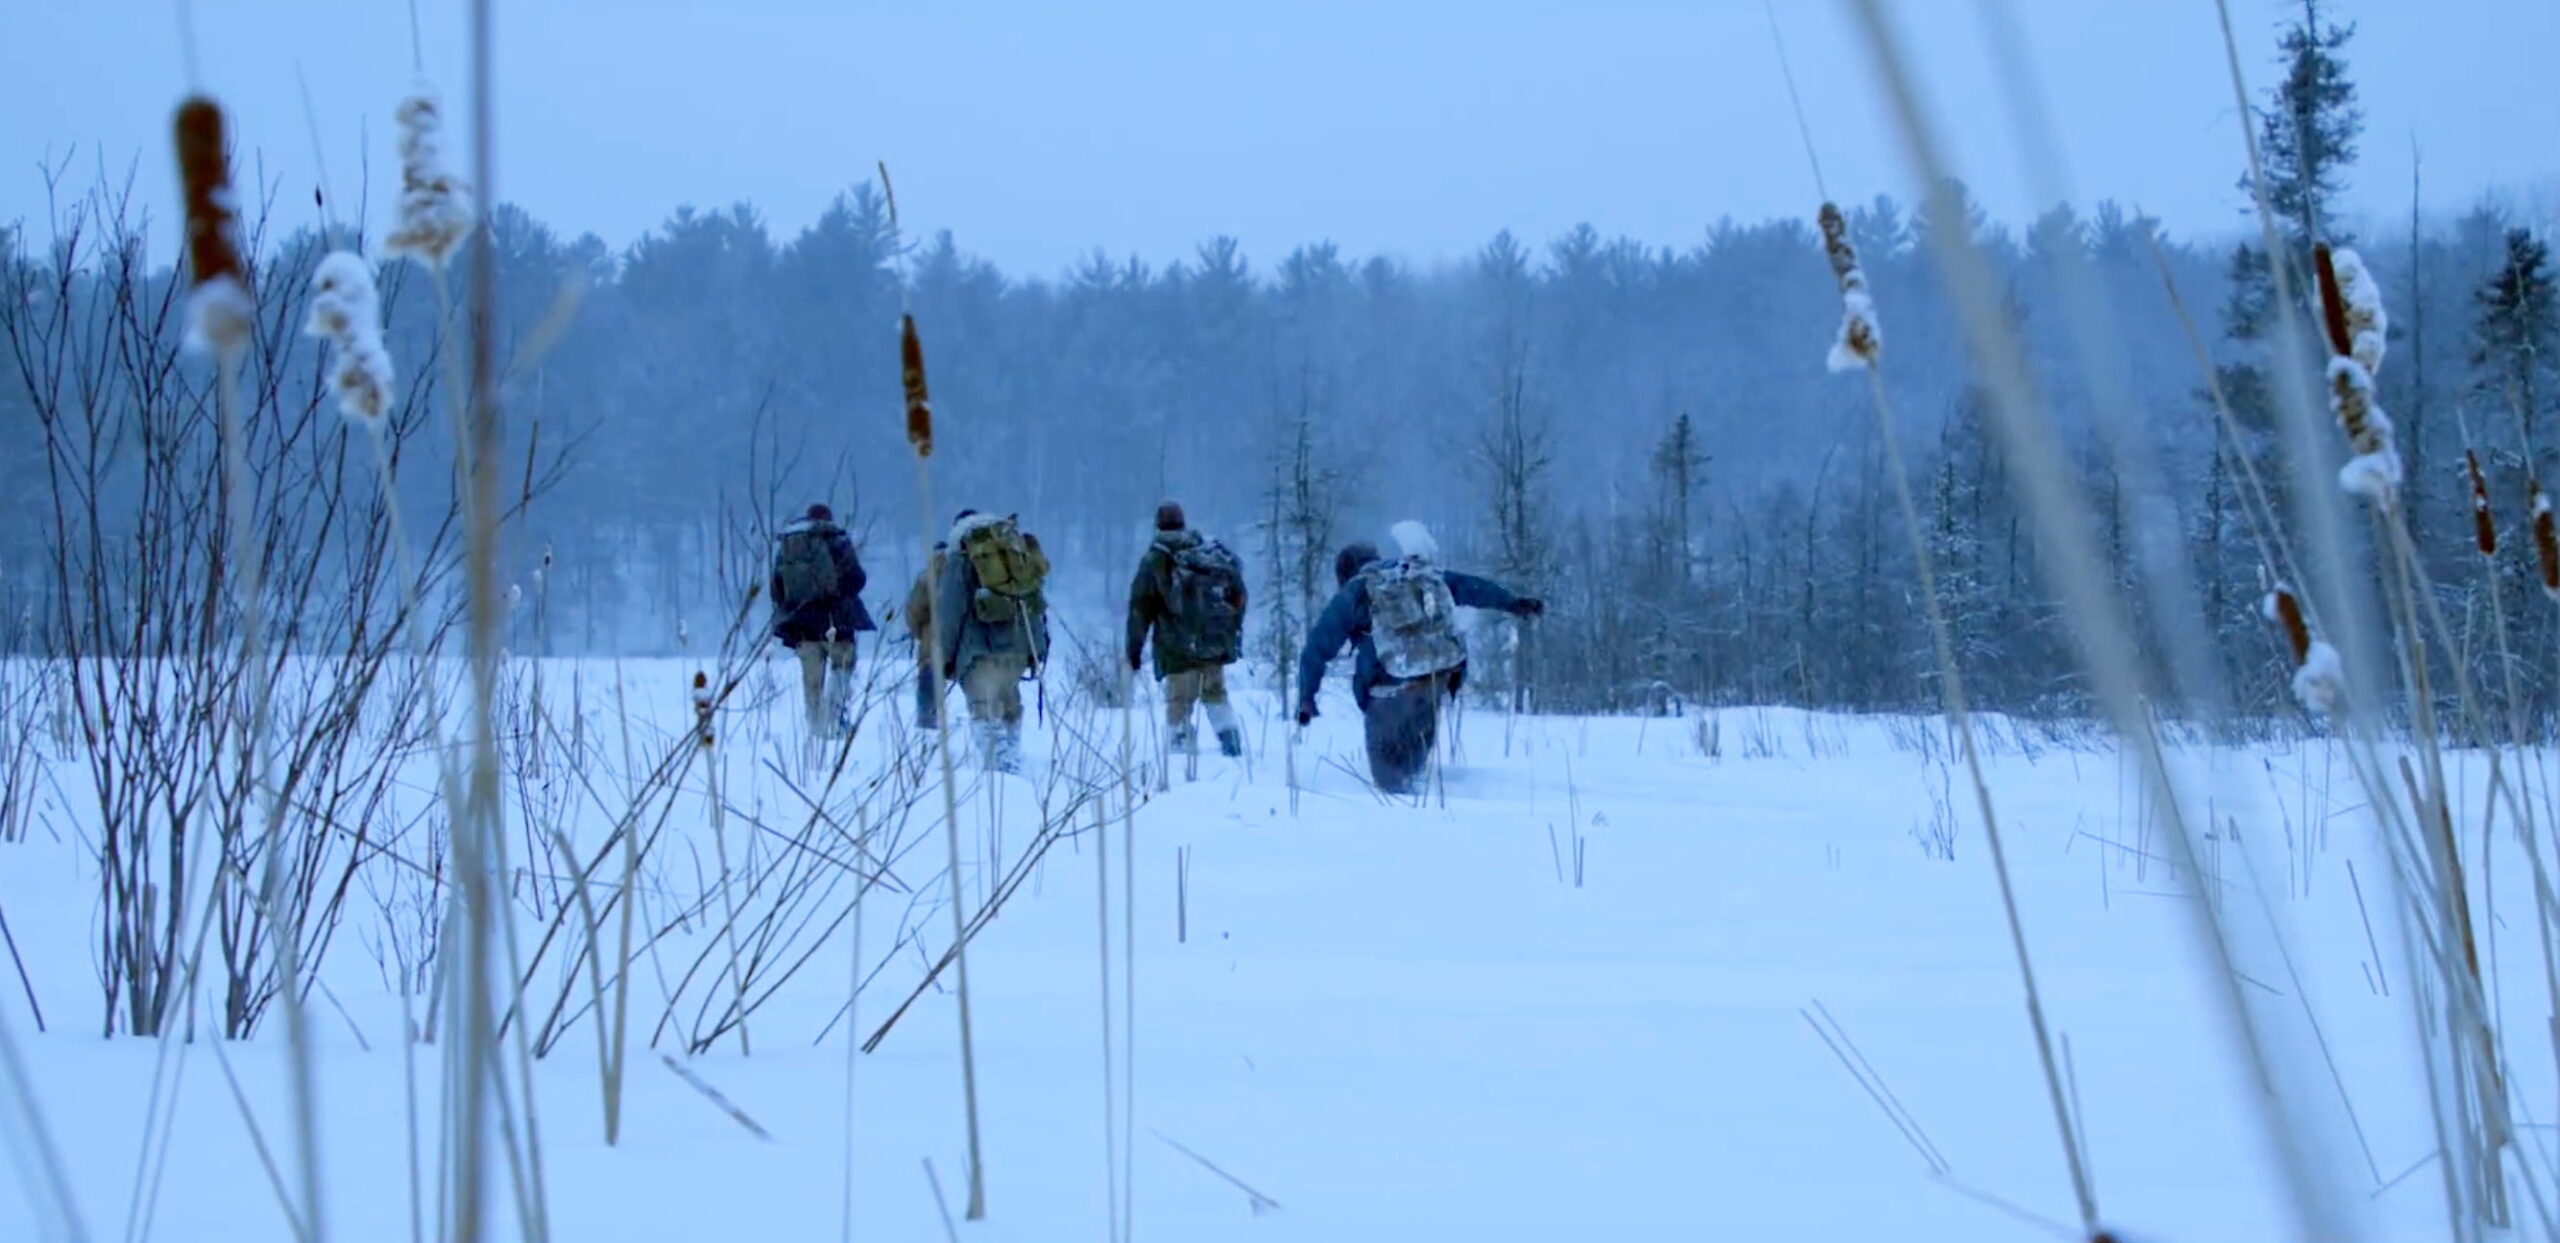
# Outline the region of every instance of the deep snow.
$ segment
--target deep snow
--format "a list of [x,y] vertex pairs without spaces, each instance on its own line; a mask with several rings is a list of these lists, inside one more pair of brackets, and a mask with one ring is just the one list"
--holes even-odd
[[[1439,788],[1423,800],[1383,801],[1361,783],[1357,723],[1339,695],[1294,752],[1269,696],[1247,695],[1248,763],[1207,758],[1136,813],[1136,1234],[1159,1239],[2008,1238],[2047,1237],[1981,1195],[2067,1222],[2073,1205],[1971,796],[1934,723],[1743,708],[1669,719],[1515,719],[1471,706]],[[2183,908],[2192,901],[2128,772],[2102,740],[1994,721],[1993,778],[2049,1017],[2068,1043],[2102,1213],[2130,1239],[2259,1240],[2286,1237],[2290,1218]],[[593,1029],[574,1025],[536,1069],[551,1237],[562,1240],[839,1238],[847,1028],[848,927],[819,938],[853,886],[808,899],[819,918],[790,945],[816,954],[750,1021],[751,1055],[730,1035],[686,1063],[771,1133],[753,1137],[661,1064],[687,1020],[632,1056],[623,1142],[602,1144]],[[2444,1238],[2441,1187],[2427,1170],[2376,1191],[2434,1150],[2386,871],[2330,743],[2184,750],[2226,914],[2247,925],[2263,892],[2310,993],[2373,1156],[2368,1166],[2306,1026],[2277,1047],[2339,1197],[2376,1238]],[[1080,819],[970,949],[990,1214],[962,1237],[1046,1241],[1108,1234],[1094,844]],[[37,828],[0,849],[0,897],[52,1029],[38,1037],[14,977],[0,964],[0,1012],[17,1035],[91,1237],[126,1237],[157,1041],[99,1038],[95,870],[78,766],[52,747]],[[353,900],[313,1008],[331,1238],[411,1238],[400,1006],[368,948],[382,912]],[[926,1158],[957,1209],[965,1175],[953,999],[930,993],[856,1068],[855,1237],[940,1238]],[[154,1238],[223,1241],[290,1237],[208,1041],[190,1047]],[[779,872],[800,853],[752,827],[797,814],[782,774],[806,785],[790,674],[774,655],[720,722],[734,885]],[[897,893],[866,899],[867,1034],[947,943],[937,825],[911,824]],[[625,782],[615,684],[647,739],[674,739],[688,723],[687,662],[555,662],[542,693],[591,721],[595,783]],[[1046,776],[963,786],[972,900],[1031,846]],[[648,875],[650,924],[717,886],[707,803],[693,776]],[[1040,769],[1085,772],[1117,751],[1121,717],[1053,698],[1029,745]],[[2513,940],[2501,965],[2512,1033],[2537,1030],[2545,1007],[2515,868],[2487,867]],[[1806,1021],[1819,1001],[1952,1166],[1939,1180]],[[227,1053],[279,1158],[291,1149],[280,1024]],[[2244,993],[2278,1024],[2301,1018],[2294,975],[2260,937],[2243,937]],[[656,1030],[670,977],[710,939],[700,927],[670,935],[663,969],[634,965],[634,1041]],[[902,736],[903,687],[880,684],[852,772],[876,772]],[[2549,1047],[2518,1034],[2509,1055],[2523,1101],[2553,1099]],[[45,1237],[22,1182],[0,1182],[0,1240]],[[435,1050],[418,1055],[431,1214]],[[1268,1211],[1167,1141],[1187,1147],[1280,1206]],[[603,813],[569,799],[581,843],[601,841]],[[1116,788],[1106,856],[1116,905],[1122,876]],[[534,991],[577,981],[554,955]],[[683,1017],[720,991],[691,984]]]

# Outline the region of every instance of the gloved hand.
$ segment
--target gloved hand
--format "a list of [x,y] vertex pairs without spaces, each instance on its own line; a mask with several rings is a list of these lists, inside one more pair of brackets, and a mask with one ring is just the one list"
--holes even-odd
[[1541,617],[1547,608],[1543,599],[1532,597],[1523,597],[1514,601],[1506,610],[1516,617],[1527,618]]
[[1315,705],[1312,701],[1305,701],[1300,703],[1296,709],[1294,716],[1295,723],[1301,727],[1307,726],[1319,714]]
[[1127,651],[1125,655],[1127,666],[1132,672],[1142,669],[1142,653],[1140,649],[1132,648]]

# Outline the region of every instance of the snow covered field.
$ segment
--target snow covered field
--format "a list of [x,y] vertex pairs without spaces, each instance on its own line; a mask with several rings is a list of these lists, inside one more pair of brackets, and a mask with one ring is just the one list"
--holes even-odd
[[[1382,801],[1364,785],[1353,709],[1335,695],[1295,755],[1267,697],[1247,702],[1249,763],[1209,759],[1136,812],[1134,1234],[1160,1239],[2055,1238],[1991,1198],[2057,1223],[2077,1218],[1979,823],[1934,723],[1746,709],[1655,720],[1516,719],[1471,707],[1441,789],[1419,803]],[[874,688],[868,725],[834,784],[804,750],[784,664],[761,663],[717,721],[719,758],[659,797],[633,795],[656,760],[689,745],[688,663],[556,662],[510,686],[549,705],[554,755],[513,765],[508,812],[528,1010],[547,1053],[533,1069],[549,1236],[563,1241],[840,1238],[850,1103],[856,1238],[941,1238],[928,1158],[956,1217],[966,1176],[954,997],[932,986],[848,1072],[848,1035],[878,1031],[950,943],[937,786],[893,684]],[[1994,720],[1993,780],[2050,1022],[2065,1041],[2102,1216],[2131,1240],[2287,1238],[2292,1217],[2158,821],[2106,743]],[[2182,751],[2244,983],[2332,1201],[2378,1240],[2448,1236],[2435,1144],[2389,870],[2334,746],[2314,742]],[[1053,692],[1029,777],[962,783],[967,908],[1002,899],[968,952],[990,1213],[964,1239],[1105,1239],[1110,1217],[1094,813],[1108,808],[1109,934],[1120,935],[1119,716]],[[132,1237],[148,1103],[163,1054],[181,1080],[149,1235],[177,1241],[292,1237],[213,1042],[101,1039],[95,811],[77,755],[25,719],[42,766],[26,839],[0,844],[0,901],[50,1031],[39,1036],[14,970],[0,963],[0,1003],[87,1233],[61,1235],[22,1180],[0,1181],[0,1239]],[[329,1238],[412,1238],[413,1150],[433,1231],[437,1051],[418,1050],[413,1147],[399,979],[402,857],[421,858],[429,827],[386,810],[380,855],[362,864],[312,1006]],[[583,920],[567,865],[525,823],[557,824],[587,858],[636,804],[664,823],[641,867],[623,1135],[605,1144]],[[2554,1100],[2545,997],[2520,852],[2506,839],[2471,874],[2499,894],[2487,941],[2521,1102]],[[265,1145],[291,1173],[284,1027],[273,1018],[254,1040],[222,1048]],[[1827,1014],[1949,1169],[1941,1178],[1813,1023]],[[856,834],[891,870],[863,901],[860,1002],[848,1026]],[[2532,1181],[2548,1186],[2551,1112],[2528,1111],[2521,1146]],[[12,1107],[0,1109],[18,1170],[41,1167]],[[764,1131],[756,1135],[669,1068],[670,1055]],[[403,802],[432,805],[432,766],[413,760]],[[596,902],[622,883],[617,851],[592,876]]]

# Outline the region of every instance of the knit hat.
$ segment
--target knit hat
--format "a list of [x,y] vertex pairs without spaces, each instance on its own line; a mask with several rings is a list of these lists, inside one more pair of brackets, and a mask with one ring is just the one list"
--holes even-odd
[[1155,523],[1158,531],[1174,531],[1183,529],[1186,525],[1186,518],[1183,508],[1176,502],[1167,501],[1159,505],[1156,512]]
[[833,518],[832,509],[824,503],[813,503],[807,509],[806,516],[810,521],[831,522]]
[[1380,552],[1374,544],[1364,541],[1359,541],[1345,546],[1337,555],[1335,569],[1338,585],[1346,584],[1367,566],[1380,559]]

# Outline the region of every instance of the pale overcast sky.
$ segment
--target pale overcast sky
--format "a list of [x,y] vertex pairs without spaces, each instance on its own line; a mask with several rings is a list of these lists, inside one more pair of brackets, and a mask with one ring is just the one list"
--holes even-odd
[[[939,4],[798,0],[499,0],[499,192],[558,229],[626,245],[680,206],[752,201],[785,237],[885,157],[913,229],[952,228],[965,246],[1017,272],[1054,273],[1095,247],[1164,261],[1219,232],[1238,236],[1259,267],[1311,239],[1425,262],[1466,252],[1504,227],[1541,242],[1579,221],[1660,244],[1691,244],[1714,218],[1807,214],[1815,197],[1759,0],[1485,2],[1224,0]],[[2560,0],[2343,0],[2368,127],[2349,210],[2378,218],[2406,212],[2413,140],[2423,149],[2430,208],[2449,211],[2494,190],[2528,196],[2546,213],[2560,194]],[[2139,202],[2188,234],[2233,228],[2239,155],[2211,0],[2007,0],[2022,17],[2082,198]],[[42,162],[78,149],[75,181],[133,165],[155,210],[173,206],[167,116],[186,85],[174,0],[0,0],[0,221],[44,216]],[[295,81],[306,75],[338,197],[351,200],[369,126],[377,230],[396,171],[389,111],[411,74],[406,0],[194,0],[204,85],[231,107],[244,150],[286,183],[287,208],[306,217],[317,161]],[[1976,0],[1903,0],[1897,7],[1970,180],[1996,215],[2020,221],[2035,207],[1985,55]],[[1830,186],[1844,200],[1909,189],[1842,7],[1831,0],[1778,0]],[[428,70],[457,105],[464,99],[464,4],[420,0]],[[2254,87],[2269,81],[2281,0],[2234,0]]]

